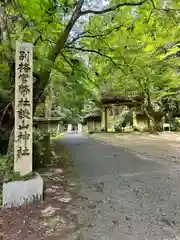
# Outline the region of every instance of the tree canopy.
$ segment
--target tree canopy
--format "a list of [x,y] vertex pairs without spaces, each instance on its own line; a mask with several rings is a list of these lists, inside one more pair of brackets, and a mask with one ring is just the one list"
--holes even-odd
[[[0,52],[1,56],[0,89],[0,96],[6,91],[13,93],[14,89],[14,65],[15,41],[20,40],[34,43],[34,49],[34,110],[48,98],[50,91],[53,95],[52,104],[55,110],[54,114],[65,114],[71,119],[82,113],[85,107],[91,105],[90,99],[99,97],[100,91],[113,89],[122,94],[126,92],[139,91],[143,92],[147,100],[148,109],[150,109],[151,101],[168,97],[174,99],[179,97],[179,61],[180,53],[179,49],[180,43],[179,29],[180,5],[179,0],[162,0],[158,1],[152,0],[107,1],[63,0],[5,0],[0,2]],[[2,112],[6,111],[13,101],[13,94],[10,93]]]

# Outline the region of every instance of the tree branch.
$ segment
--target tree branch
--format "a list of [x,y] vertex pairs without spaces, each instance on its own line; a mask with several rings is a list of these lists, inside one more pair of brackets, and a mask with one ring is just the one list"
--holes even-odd
[[155,10],[163,11],[168,12],[172,11],[179,12],[180,12],[180,9],[176,9],[166,8],[162,9],[164,8],[157,8],[155,5],[154,1],[152,0],[151,1],[152,5]]
[[69,44],[71,47],[73,44],[74,43],[78,40],[84,38],[96,38],[101,41],[105,43],[105,44],[109,49],[110,51],[114,51],[108,44],[105,40],[100,37],[105,36],[107,35],[104,34],[99,34],[95,35],[81,35],[83,36],[79,35],[71,41],[72,42],[67,43],[65,47],[67,46],[68,48]]
[[99,89],[99,88],[98,84],[94,83],[92,79],[91,80],[87,72],[81,69],[74,69],[72,64],[71,64],[63,53],[61,53],[61,54],[64,59],[72,69],[74,71],[79,71],[85,73],[87,78],[88,78],[89,81]]
[[69,62],[65,55],[61,52],[61,55],[64,59],[67,64],[72,68],[73,68],[73,64],[72,66],[71,62]]
[[81,15],[80,16],[82,5],[83,7],[84,1],[85,0],[79,0],[76,5],[76,7],[72,15],[72,16],[64,30],[60,36],[51,52],[49,54],[48,59],[53,62],[54,62],[57,56],[64,47],[65,44],[68,38],[69,34],[73,27],[76,22]]
[[78,36],[73,39],[68,43],[66,44],[71,45],[78,40],[82,38],[93,38],[100,37],[104,37],[109,35],[115,31],[117,31],[122,27],[125,25],[121,24],[117,26],[112,29],[106,29],[104,33],[100,34],[93,33],[89,31],[85,31],[77,35]]
[[132,3],[134,2],[129,3],[131,2],[127,3],[129,2],[120,3],[111,7],[103,9],[104,10],[86,10],[81,12],[81,16],[88,14],[93,14],[97,15],[107,13],[118,9],[125,6],[139,6],[145,3],[146,1],[147,3],[147,0],[143,0],[139,2],[136,2]]
[[[80,16],[82,5],[83,7],[84,1],[85,0],[78,0],[78,1],[70,19],[64,30],[60,35],[56,43],[52,49],[49,52],[47,59],[53,63],[54,63],[58,55],[64,47],[67,40],[69,36],[69,34],[73,27],[76,22]],[[36,84],[35,99],[37,99],[39,98],[39,94],[41,94],[42,89],[46,89],[45,88],[48,83],[51,72],[51,68],[45,70],[43,69],[40,70],[39,78],[37,79]],[[34,105],[34,109],[35,108],[38,102],[38,100],[36,100]]]
[[173,42],[171,42],[167,43],[157,48],[157,49],[154,54],[157,53],[158,54],[167,53],[169,49],[170,49],[179,44],[180,44],[180,40]]
[[171,58],[175,58],[180,57],[180,51],[175,52],[177,53],[170,54],[166,56],[163,60],[167,60]]
[[13,52],[10,33],[8,26],[7,13],[6,9],[7,10],[1,3],[0,5],[0,31],[2,35],[1,37],[0,35],[0,41],[2,42],[6,41],[4,42],[7,42],[11,51],[12,52]]
[[99,85],[97,83],[93,82],[93,81],[89,76],[87,72],[81,69],[76,69],[74,70],[79,71],[85,73],[86,76],[89,81],[99,89],[100,89]]
[[66,48],[71,49],[73,49],[79,51],[91,53],[97,54],[110,60],[112,64],[122,71],[125,75],[127,75],[123,68],[120,67],[110,56],[106,55],[103,53],[97,50],[93,49],[87,49],[75,47],[70,47],[70,46]]

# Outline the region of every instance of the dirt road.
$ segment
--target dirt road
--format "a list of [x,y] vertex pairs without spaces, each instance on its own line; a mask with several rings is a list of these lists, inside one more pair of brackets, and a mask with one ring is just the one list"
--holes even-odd
[[180,239],[180,169],[178,152],[180,148],[171,146],[171,143],[164,143],[164,140],[152,140],[145,138],[120,138],[115,141],[109,138],[95,136],[95,139],[88,138],[80,135],[69,135],[63,140],[68,147],[71,153],[75,171],[79,174],[81,187],[80,196],[86,200],[79,216],[81,221],[85,226],[81,228],[80,235],[85,240],[95,239],[130,240],[143,240],[148,239],[159,240],[163,239],[174,240]]

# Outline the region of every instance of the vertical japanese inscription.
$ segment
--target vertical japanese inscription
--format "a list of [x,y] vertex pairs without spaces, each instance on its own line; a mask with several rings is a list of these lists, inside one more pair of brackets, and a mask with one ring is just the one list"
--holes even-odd
[[33,100],[32,96],[33,92],[33,74],[32,76],[33,58],[32,56],[33,52],[33,45],[29,43],[23,43],[17,42],[16,45],[16,60],[15,58],[16,63],[15,90],[15,126],[14,157],[14,172],[20,172],[21,176],[32,172],[32,142],[33,120],[33,109],[32,104]]

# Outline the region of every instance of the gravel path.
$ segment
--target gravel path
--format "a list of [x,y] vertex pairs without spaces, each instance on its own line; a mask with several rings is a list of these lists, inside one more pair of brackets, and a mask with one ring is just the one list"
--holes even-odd
[[175,163],[171,161],[171,154],[168,155],[168,161],[164,161],[159,155],[153,154],[153,149],[151,145],[151,154],[144,156],[138,148],[139,153],[125,149],[124,145],[118,147],[108,143],[102,142],[78,135],[70,135],[65,138],[64,142],[70,149],[75,169],[80,176],[81,190],[80,190],[82,199],[86,199],[82,208],[80,216],[80,220],[84,225],[80,232],[81,238],[87,240],[100,239],[127,240],[144,240],[148,239],[159,240],[175,240],[180,239],[180,167],[178,162]]

